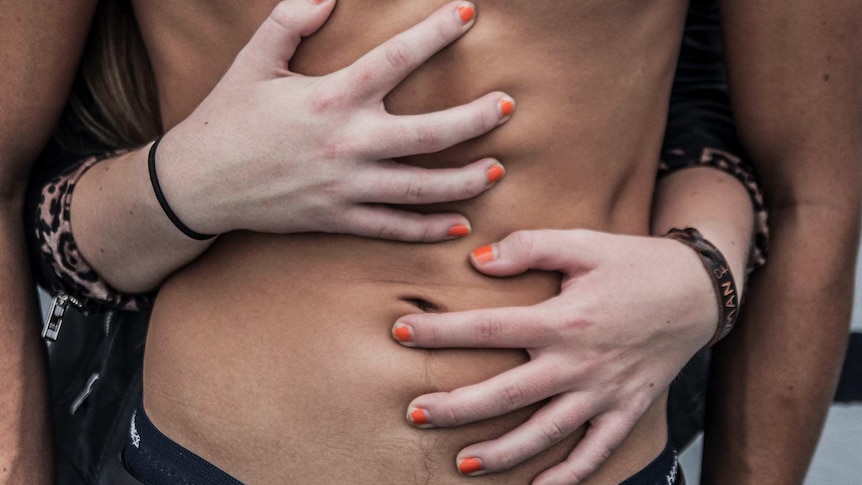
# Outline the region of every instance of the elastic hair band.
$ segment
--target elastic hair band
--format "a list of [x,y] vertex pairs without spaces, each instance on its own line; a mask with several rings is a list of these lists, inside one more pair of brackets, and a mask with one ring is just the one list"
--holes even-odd
[[159,136],[154,142],[149,151],[148,162],[149,175],[155,195],[161,207],[168,218],[175,226],[179,230],[191,239],[202,241],[208,240],[217,236],[214,235],[201,234],[191,229],[182,222],[170,207],[163,193],[158,180],[156,169],[156,150],[163,136]]
[[723,255],[714,245],[704,238],[698,230],[689,227],[684,229],[672,228],[664,237],[673,239],[693,249],[699,256],[713,283],[718,303],[719,318],[715,334],[705,347],[710,347],[723,338],[733,329],[738,318],[740,302],[730,266]]

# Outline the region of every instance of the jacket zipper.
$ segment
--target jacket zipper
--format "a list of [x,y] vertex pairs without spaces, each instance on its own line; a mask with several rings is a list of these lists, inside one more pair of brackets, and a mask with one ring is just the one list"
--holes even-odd
[[42,338],[52,341],[56,341],[58,337],[65,313],[70,304],[71,305],[81,310],[83,306],[78,300],[71,296],[64,293],[60,293],[53,298],[48,314],[44,321],[41,334]]

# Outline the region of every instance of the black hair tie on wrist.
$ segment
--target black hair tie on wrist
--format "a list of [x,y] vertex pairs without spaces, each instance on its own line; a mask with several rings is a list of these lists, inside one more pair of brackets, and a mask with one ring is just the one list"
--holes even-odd
[[195,240],[204,241],[216,237],[216,235],[201,234],[191,229],[182,222],[170,207],[163,193],[158,180],[156,169],[155,157],[157,148],[163,136],[159,136],[154,142],[149,151],[148,162],[149,175],[155,195],[162,209],[171,222],[183,233],[190,238]]

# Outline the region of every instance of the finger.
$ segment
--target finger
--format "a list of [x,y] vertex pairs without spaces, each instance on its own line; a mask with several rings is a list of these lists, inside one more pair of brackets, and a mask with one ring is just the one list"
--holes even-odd
[[470,223],[464,216],[457,214],[422,214],[375,205],[362,205],[351,208],[344,214],[343,225],[339,227],[337,231],[377,239],[393,240],[407,242],[436,242],[470,235],[471,230]]
[[528,421],[497,439],[475,444],[465,448],[457,455],[456,462],[459,471],[463,474],[474,476],[505,471],[544,451],[570,436],[587,422],[594,414],[594,407],[588,394],[582,393],[568,393],[557,397],[534,414]]
[[329,17],[337,0],[283,0],[274,9],[269,16],[259,28],[241,54],[249,58],[261,68],[288,70],[288,63],[293,56],[302,38],[310,35],[319,30]]
[[346,69],[348,83],[360,99],[372,99],[379,101],[413,71],[429,59],[433,55],[465,33],[474,23],[476,8],[471,2],[460,1],[447,4],[413,27],[397,35],[371,51]]
[[499,92],[493,92],[467,104],[428,114],[401,116],[390,116],[385,123],[370,139],[370,154],[377,159],[398,157],[439,152],[454,145],[487,133],[508,120],[514,112],[515,102],[511,97]]
[[595,264],[595,256],[601,245],[599,233],[582,230],[540,230],[536,231],[519,231],[511,234],[498,243],[478,248],[473,251],[470,259],[476,269],[487,274],[497,276],[508,276],[522,273],[530,269],[550,271],[558,271],[571,274],[591,269]]
[[602,415],[592,421],[586,434],[566,460],[542,473],[533,481],[533,485],[568,485],[581,483],[599,468],[624,441],[634,424],[635,421],[620,413]]
[[401,344],[409,347],[430,348],[525,348],[529,349],[543,347],[553,343],[554,333],[550,331],[553,317],[544,312],[540,304],[532,307],[510,307],[474,310],[437,314],[430,313],[409,315],[400,318],[393,327],[392,334]]
[[530,405],[556,394],[563,384],[560,374],[543,363],[532,361],[477,384],[461,388],[448,392],[440,392],[423,395],[411,402],[408,408],[408,421],[416,427],[454,427],[498,416]]
[[426,169],[393,162],[382,162],[372,165],[354,180],[359,189],[356,196],[363,202],[398,204],[426,204],[465,200],[476,196],[488,189],[503,177],[505,170],[497,160],[487,158],[458,169]]

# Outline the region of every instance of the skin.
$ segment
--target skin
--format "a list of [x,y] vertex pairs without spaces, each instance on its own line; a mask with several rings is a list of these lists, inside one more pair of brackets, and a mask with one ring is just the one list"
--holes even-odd
[[0,59],[5,67],[0,77],[0,168],[0,266],[3,270],[0,286],[0,372],[4,390],[0,398],[0,483],[53,484],[53,465],[50,435],[50,420],[44,364],[44,352],[38,337],[37,307],[28,268],[22,221],[25,187],[30,165],[48,138],[65,102],[81,50],[95,2],[64,2],[61,6],[53,2],[4,0],[0,4]]
[[[211,305],[209,296],[218,288],[220,292],[232,287],[229,282],[238,283],[245,280],[225,273],[225,269],[253,277],[254,288],[278,287],[285,285],[285,279],[271,280],[275,260],[289,265],[284,268],[286,271],[326,275],[328,280],[309,285],[309,288],[328,287],[332,293],[340,295],[340,305],[323,310],[325,313],[302,314],[301,307],[284,296],[300,297],[293,291],[280,295],[278,301],[289,306],[284,309],[293,314],[294,319],[324,323],[328,321],[339,321],[349,316],[338,313],[348,309],[355,325],[362,332],[357,339],[382,322],[393,321],[401,314],[410,313],[410,301],[433,308],[436,304],[456,311],[470,306],[501,306],[504,303],[517,303],[519,299],[524,304],[539,303],[553,292],[553,277],[528,275],[519,279],[512,279],[507,290],[502,286],[495,294],[483,291],[461,292],[461,294],[444,291],[437,295],[434,292],[424,292],[420,288],[440,277],[445,283],[442,287],[467,277],[463,284],[481,288],[487,280],[477,280],[475,275],[464,273],[461,264],[451,265],[461,257],[457,255],[469,252],[469,246],[451,244],[440,248],[395,246],[371,241],[319,236],[316,235],[280,239],[245,234],[223,235],[203,258],[168,281],[161,294],[152,321],[146,375],[146,406],[154,421],[170,436],[249,482],[274,480],[275,475],[286,473],[304,480],[327,482],[340,479],[330,474],[351,469],[351,480],[373,480],[382,470],[387,470],[387,480],[399,480],[400,475],[406,473],[415,478],[418,469],[434,473],[435,480],[452,481],[458,479],[449,465],[436,466],[441,460],[409,465],[417,459],[408,449],[392,450],[386,452],[390,465],[376,463],[381,454],[367,455],[355,450],[352,456],[341,457],[341,466],[334,469],[326,465],[328,456],[309,447],[305,455],[296,454],[294,463],[266,464],[259,462],[260,455],[254,453],[255,447],[266,446],[272,436],[300,436],[304,432],[294,424],[291,429],[278,432],[270,428],[263,434],[254,432],[255,429],[263,429],[261,419],[269,423],[296,423],[306,421],[301,415],[278,417],[271,414],[301,412],[309,403],[319,402],[312,394],[305,394],[308,401],[272,408],[267,403],[269,391],[262,393],[260,388],[252,393],[259,399],[253,408],[244,405],[243,420],[238,422],[232,417],[218,417],[222,409],[236,409],[236,404],[227,404],[235,399],[244,401],[251,392],[244,384],[252,382],[242,378],[243,382],[234,380],[252,368],[258,368],[275,349],[259,348],[260,343],[252,343],[243,338],[271,332],[263,327],[243,327],[242,336],[231,333],[238,328],[234,326],[225,327],[225,318],[233,312],[229,308]],[[601,450],[621,447],[608,464],[593,478],[598,482],[622,479],[649,462],[664,445],[663,389],[678,369],[662,369],[661,378],[657,382],[634,381],[633,388],[641,384],[655,388],[631,406],[624,398],[613,402],[605,409],[609,425],[600,427],[601,433],[592,433],[592,435],[604,436],[595,446],[596,439],[588,437],[584,451],[574,455],[569,467],[561,467],[539,479],[550,484],[585,477],[610,453]],[[159,149],[160,160],[168,160],[160,166],[160,173],[165,174],[169,198],[173,197],[178,211],[196,229],[203,232],[220,232],[225,228],[243,228],[232,226],[229,218],[225,227],[220,228],[210,225],[213,221],[206,212],[184,202],[184,193],[191,202],[212,192],[196,187],[207,178],[193,164],[206,160],[217,162],[223,156],[224,147],[217,156],[208,156],[206,151],[212,143],[203,143],[200,133],[211,129],[228,137],[237,131],[224,128],[236,119],[221,120],[218,100],[221,93],[233,93],[225,99],[249,99],[232,90],[243,88],[249,84],[247,74],[228,74],[213,93],[192,115],[177,125],[176,131],[170,132],[164,143],[174,140],[173,150],[169,144]],[[691,288],[698,288],[696,298],[683,299],[687,305],[680,309],[678,303],[669,313],[688,315],[692,318],[686,322],[685,328],[652,328],[650,335],[654,336],[677,334],[677,343],[681,334],[689,354],[680,351],[674,361],[679,361],[678,367],[710,338],[715,326],[715,305],[709,282],[692,252],[671,241],[658,240],[650,242],[656,249],[652,252],[657,257],[650,262],[660,268],[664,262],[675,268],[674,274],[689,275],[692,279],[677,280],[674,293],[691,296]],[[442,274],[429,274],[418,287],[410,279],[404,280],[401,288],[379,286],[379,290],[359,294],[332,282],[340,279],[348,282],[357,275],[356,262],[380,260],[381,257],[391,266],[393,261],[399,261],[398,254],[403,254],[402,259],[443,261],[442,266],[451,268]],[[478,366],[473,353],[446,353],[454,358],[441,358],[442,379],[431,384],[432,388],[454,388],[467,383],[479,381],[523,360],[517,352],[486,352],[483,354],[491,358],[482,358]],[[363,405],[377,410],[417,395],[415,371],[421,369],[422,354],[391,354],[401,362],[397,367],[402,370],[391,375],[391,383],[369,395],[366,382],[363,394],[367,402]],[[372,32],[375,35],[358,39],[359,42],[343,43],[352,46],[353,51],[329,51],[325,59],[315,55],[314,41],[308,50],[301,52],[291,65],[297,65],[298,72],[321,73],[336,71],[345,65],[348,65],[363,52],[363,48],[372,48],[375,37],[382,40],[397,32],[397,27],[377,22],[380,30]],[[588,210],[555,209],[547,214],[568,214],[563,218],[543,215],[542,225],[588,227],[647,234],[646,211],[629,209],[629,216],[622,209],[613,217],[621,217],[620,222],[585,215],[593,212]],[[443,457],[454,456],[458,448],[471,441],[484,440],[511,429],[524,420],[535,407],[457,434],[438,434],[438,445],[434,453]],[[483,233],[474,231],[471,237],[489,242],[501,238],[511,230],[530,226],[525,213],[495,214],[493,210],[481,209],[483,202],[468,202],[456,208],[469,217],[472,214],[503,222]],[[567,431],[568,438],[552,451],[505,476],[497,478],[521,483],[535,476],[540,471],[563,459],[577,438],[583,434],[582,421],[570,423],[575,426]],[[391,419],[399,414],[374,417],[374,420],[364,424],[374,425],[374,433],[365,432],[348,413],[340,413],[341,418],[351,420],[351,426],[338,428],[342,434],[348,431],[357,437],[388,437],[387,442],[420,439],[416,433]],[[201,94],[176,95],[176,87],[194,85],[181,80],[184,74],[165,68],[170,75],[159,77],[160,64],[154,65],[163,93],[163,118],[167,120],[183,119],[183,103]],[[170,42],[172,33],[161,31],[156,34],[145,27],[151,22],[156,26],[170,25],[170,22],[153,22],[154,15],[182,17],[183,11],[138,10],[148,45],[154,44],[152,56],[161,60],[165,54],[184,59],[183,66],[194,56],[177,49],[172,42],[170,51],[160,51],[158,42]],[[739,225],[739,232],[712,230],[708,220],[696,222],[708,236],[726,249],[727,254],[736,256],[731,258],[737,268],[741,268],[746,250],[743,243],[750,233],[750,220]],[[399,91],[389,97],[387,106],[394,112],[426,112],[442,108],[434,103],[434,86],[423,85],[428,74],[435,71],[428,68],[413,79],[418,79],[420,92],[427,91],[425,103],[417,104],[402,93],[411,92],[409,87],[399,86]],[[99,212],[96,208],[105,204],[88,203],[86,194],[95,190],[77,192],[73,203],[73,224],[80,234],[89,217],[94,227],[99,227]],[[251,356],[234,369],[233,376],[205,363],[210,359],[223,360],[217,356],[243,353],[234,344],[258,346],[257,356]],[[316,102],[314,97],[309,98],[319,114],[340,109],[348,96],[341,96],[342,90],[325,84],[313,95],[324,96]],[[315,373],[302,372],[301,376],[283,373],[270,376],[278,382],[293,381],[296,386],[314,386],[312,382],[301,384],[296,379],[302,376],[312,377],[315,381],[329,381],[333,378],[312,362],[326,357],[327,351],[318,348],[314,361],[299,363],[319,368]],[[303,327],[290,321],[279,324],[279,338],[271,342],[315,342],[313,335],[302,334]],[[215,419],[222,428],[225,421],[232,421],[237,426],[235,434],[229,432],[241,441],[231,442],[224,435],[205,437],[197,430],[199,426],[215,426],[216,423],[204,424],[203,421]],[[249,286],[231,289],[232,299],[219,298],[219,303],[242,302],[234,309],[257,307]],[[632,177],[641,188],[628,194],[634,201],[629,203],[643,206],[643,196],[652,192],[649,188],[655,169],[645,170],[642,177]],[[668,75],[673,70],[673,42],[668,43],[665,62],[658,62],[650,73],[653,76],[661,72],[662,84],[669,81]],[[187,336],[195,331],[185,325],[194,321],[208,321],[211,329],[220,329],[209,334],[215,339],[197,338],[189,343]],[[611,253],[636,253],[648,241],[644,238],[622,239]],[[601,285],[594,285],[597,288],[614,287],[620,272],[609,266],[597,276]],[[598,195],[598,201],[608,193],[607,187],[582,185],[575,190],[584,193],[587,200]],[[209,402],[199,402],[195,397],[208,393],[205,389],[215,385],[230,390]],[[738,187],[736,192],[731,191],[731,199],[742,202],[743,209],[729,211],[734,213],[750,214],[747,198]],[[602,374],[594,380],[597,388],[603,387],[601,384],[624,376],[617,371]],[[373,337],[374,345],[385,353],[397,352],[397,347],[381,347],[385,342],[385,335],[378,333]],[[483,150],[496,150],[534,144],[536,142],[525,140],[510,146],[485,143]],[[442,157],[419,158],[410,161],[421,166],[438,166]],[[468,145],[445,156],[454,158],[473,158]],[[646,135],[656,152],[660,133],[655,129]],[[170,183],[197,179],[197,183],[171,191]],[[585,126],[576,126],[576,130],[585,130],[590,116],[571,118],[563,122],[583,122]],[[572,162],[570,165],[559,165],[554,170],[571,170],[573,174],[584,167]],[[87,243],[80,243],[88,258],[99,258],[102,247],[95,246],[99,251],[87,252]],[[644,315],[645,321],[669,322],[663,315]],[[381,355],[379,351],[375,357],[354,355],[351,361],[373,361]],[[558,246],[566,244],[568,238],[586,233],[567,233],[566,238],[554,238]],[[509,197],[522,197],[528,190],[519,194],[517,186],[509,185]],[[327,348],[334,349],[340,346],[336,343],[339,337],[329,332],[332,338],[326,343]],[[256,223],[252,213],[236,219],[244,224]],[[333,443],[333,439],[322,435],[315,437],[315,444]],[[339,34],[339,22],[329,23],[330,36]],[[127,166],[140,170],[140,164],[131,162],[138,152],[127,157]],[[249,325],[263,323],[270,319],[262,314],[259,319],[246,320]],[[663,17],[661,10],[646,14],[654,22]],[[644,274],[653,276],[659,272],[655,268],[639,268]],[[639,423],[624,444],[620,444],[632,424]],[[187,380],[189,375],[208,376],[193,383]],[[403,467],[392,470],[391,464],[394,457],[404,457],[394,461]],[[339,384],[340,396],[349,393],[348,387]],[[238,70],[243,69],[243,56],[233,65]],[[457,369],[476,369],[478,373],[452,372]],[[603,144],[602,152],[612,160],[616,156],[607,153],[607,144]],[[537,173],[534,180],[546,180],[547,173]],[[237,260],[236,256],[253,253],[256,256]],[[316,37],[317,45],[327,42],[326,37]],[[113,169],[102,172],[102,176],[119,173]],[[237,88],[232,88],[232,80],[243,80]],[[462,93],[462,97],[469,98],[482,93]],[[113,184],[104,183],[97,186],[111,190]],[[305,32],[310,26],[296,26],[297,31]],[[313,294],[301,297],[304,300],[320,298]],[[583,39],[592,39],[592,32],[585,31]],[[319,304],[307,308],[316,312],[321,311]],[[355,10],[345,13],[346,16],[363,14]],[[396,303],[395,307],[390,299],[393,296],[404,303]],[[353,352],[372,345],[353,346]],[[424,137],[425,140],[441,139],[439,135]],[[603,241],[595,239],[591,246],[600,246]],[[548,200],[566,200],[566,197],[549,197]],[[122,196],[111,200],[115,208]],[[680,219],[681,226],[694,219]],[[267,381],[271,378],[259,375],[256,379]],[[188,80],[201,80],[199,73]],[[555,325],[565,325],[566,321],[556,320]],[[605,444],[610,431],[612,444]],[[413,12],[417,20],[421,18],[421,12]],[[364,375],[376,375],[378,372],[370,370]],[[251,58],[268,58],[268,55],[258,55]],[[626,129],[617,123],[614,130]],[[657,126],[655,123],[645,123],[642,126]],[[731,203],[729,207],[738,209],[739,205]],[[385,272],[379,277],[391,279]],[[608,315],[608,321],[620,315]],[[498,202],[487,207],[501,207]],[[628,325],[628,330],[642,326]],[[355,258],[346,258],[346,254],[354,254]],[[185,316],[196,315],[193,321]],[[625,315],[616,320],[625,322]],[[597,128],[589,123],[590,131]],[[276,42],[275,45],[285,45],[285,42]],[[206,365],[207,370],[195,366]],[[586,151],[581,156],[590,158]],[[208,65],[217,64],[208,59]],[[649,83],[640,89],[649,89]],[[657,100],[659,106],[667,104]],[[335,259],[327,254],[337,254]],[[250,45],[247,52],[254,52]],[[286,61],[282,52],[281,62]],[[387,56],[387,60],[399,58]],[[184,136],[172,136],[175,132]],[[170,65],[168,58],[163,64]],[[623,90],[628,95],[636,94]],[[281,130],[284,133],[292,133],[288,130]],[[93,181],[98,175],[91,175]],[[633,155],[623,155],[624,159]]]
[[794,484],[803,482],[834,392],[848,336],[856,254],[858,246],[862,179],[862,65],[862,8],[857,2],[839,1],[817,4],[797,0],[752,2],[726,0],[722,4],[733,106],[742,137],[757,164],[770,210],[773,244],[769,264],[751,280],[750,303],[736,331],[715,350],[704,456],[705,483],[761,483]]
[[788,441],[789,441],[789,440],[788,439]]

